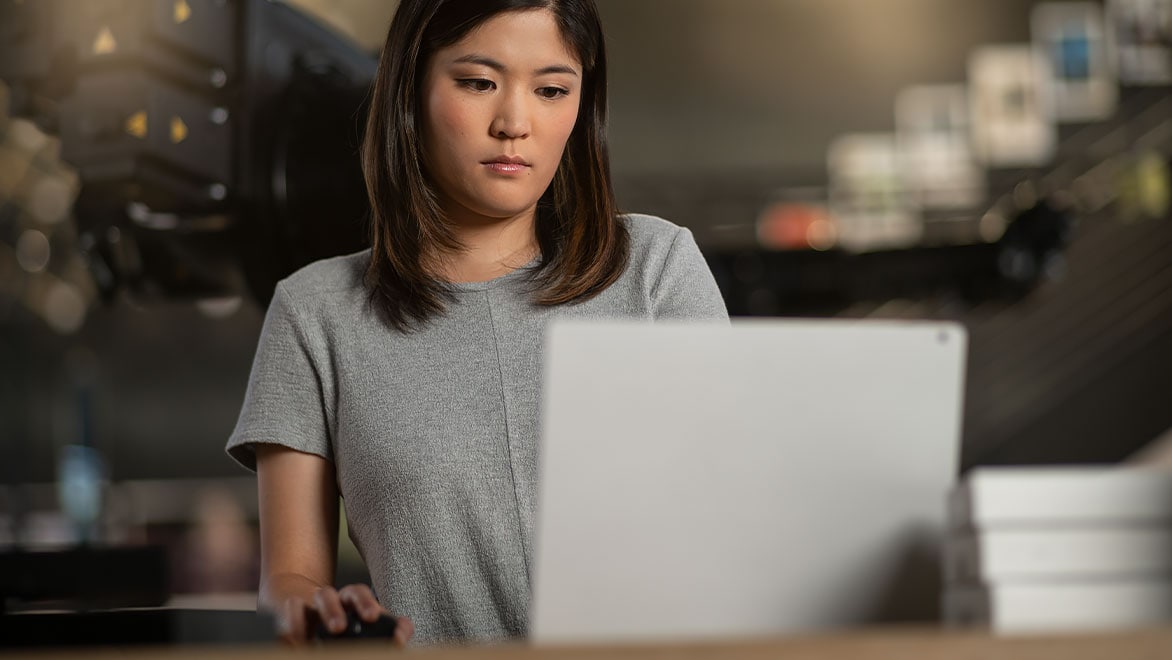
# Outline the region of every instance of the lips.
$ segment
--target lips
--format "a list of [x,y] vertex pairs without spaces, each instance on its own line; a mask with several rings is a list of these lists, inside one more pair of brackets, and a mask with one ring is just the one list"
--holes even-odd
[[502,155],[483,162],[483,164],[489,165],[494,164],[501,164],[520,165],[528,167],[531,164],[519,155],[515,156]]
[[519,156],[501,155],[481,163],[486,166],[492,171],[501,174],[516,174],[527,170],[531,165],[526,160]]

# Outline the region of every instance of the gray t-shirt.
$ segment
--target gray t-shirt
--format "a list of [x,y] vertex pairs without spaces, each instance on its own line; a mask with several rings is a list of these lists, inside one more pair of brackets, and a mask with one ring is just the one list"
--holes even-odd
[[544,328],[553,317],[728,320],[726,309],[712,276],[690,232],[658,217],[625,215],[632,239],[630,264],[619,280],[596,297],[580,304],[548,308],[533,305],[525,267],[488,282],[457,284],[457,301],[421,329],[408,335],[389,329],[369,306],[363,279],[369,252],[320,261],[299,271],[278,285],[263,327],[242,411],[226,451],[245,467],[255,470],[254,443],[276,443],[333,461],[352,539],[364,558],[380,601],[394,613],[410,616],[416,624],[416,644],[496,641],[526,635],[537,489],[541,342]]

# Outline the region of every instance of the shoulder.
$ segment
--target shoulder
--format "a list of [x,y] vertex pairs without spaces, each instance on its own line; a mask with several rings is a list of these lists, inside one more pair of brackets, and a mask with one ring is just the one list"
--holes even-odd
[[358,253],[321,260],[303,267],[279,282],[266,312],[265,329],[261,332],[276,341],[299,345],[313,353],[329,354],[327,348],[335,343],[350,328],[371,318],[364,280],[365,267],[369,261],[369,250]]
[[632,240],[632,245],[652,245],[670,246],[676,239],[681,232],[688,230],[666,219],[652,215],[637,213],[628,213],[620,217],[628,229]]
[[630,250],[633,261],[643,261],[662,262],[681,239],[691,241],[691,234],[687,229],[661,217],[644,214],[632,213],[623,215],[622,219],[630,235]]
[[728,316],[722,297],[705,258],[699,248],[691,231],[662,218],[639,214],[624,216],[631,235],[631,259],[628,269],[631,278],[638,282],[648,304],[651,317],[658,320],[674,319],[691,321],[710,320],[727,322]]
[[356,253],[324,259],[309,264],[291,274],[278,284],[278,289],[286,296],[301,303],[309,303],[318,299],[349,293],[361,293],[364,288],[364,276],[370,257],[370,249]]
[[268,315],[287,319],[297,326],[322,329],[364,318],[368,310],[368,298],[365,281],[367,264],[370,260],[370,250],[365,250],[344,256],[320,260],[301,268],[278,283],[268,310]]
[[649,296],[658,289],[665,277],[670,279],[676,271],[693,269],[702,263],[703,259],[689,230],[665,219],[653,215],[631,213],[620,217],[629,234],[630,241],[628,266],[618,284],[620,288],[625,287],[642,292],[645,296]]

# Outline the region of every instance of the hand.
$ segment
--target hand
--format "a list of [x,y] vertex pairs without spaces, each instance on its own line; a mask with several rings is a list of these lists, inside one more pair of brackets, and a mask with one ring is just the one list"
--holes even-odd
[[[331,587],[323,587],[315,590],[310,603],[299,597],[291,597],[285,600],[276,613],[277,633],[281,641],[292,646],[300,646],[307,643],[313,627],[319,620],[325,622],[326,627],[332,634],[345,630],[347,609],[356,612],[363,621],[374,622],[382,614],[391,614],[379,604],[368,585],[356,584],[336,590]],[[414,627],[409,617],[397,616],[393,643],[400,648],[404,647],[413,635]]]

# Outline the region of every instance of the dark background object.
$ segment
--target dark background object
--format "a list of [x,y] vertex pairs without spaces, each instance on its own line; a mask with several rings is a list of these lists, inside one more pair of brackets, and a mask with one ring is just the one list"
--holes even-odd
[[0,0],[0,21],[11,38],[0,44],[0,76],[13,87],[12,115],[31,117],[46,129],[62,136],[62,157],[77,169],[83,188],[74,210],[81,239],[103,296],[109,301],[121,287],[172,298],[223,297],[247,292],[266,303],[277,280],[313,260],[361,249],[365,243],[366,197],[357,158],[366,90],[375,68],[375,58],[287,5],[261,0],[158,2],[151,0],[91,0],[79,4],[48,1],[24,3]]
[[60,647],[198,645],[214,644],[233,645],[254,643],[271,645],[276,639],[274,623],[270,615],[248,611],[173,609],[150,609],[146,610],[117,610],[69,613],[33,613],[0,615],[0,649]]
[[772,251],[757,249],[734,251],[710,251],[706,256],[732,316],[833,316],[859,302],[952,297],[970,305],[992,300],[1020,301],[1043,281],[1052,264],[1061,259],[1074,231],[1075,217],[1070,209],[1058,209],[1052,201],[1043,200],[1017,215],[997,242],[913,248],[857,254],[840,250],[819,251]]
[[162,605],[170,595],[167,559],[164,548],[156,546],[83,547],[69,550],[38,552],[15,551],[0,553],[0,614],[12,610],[51,606],[90,609],[118,607],[156,607]]

